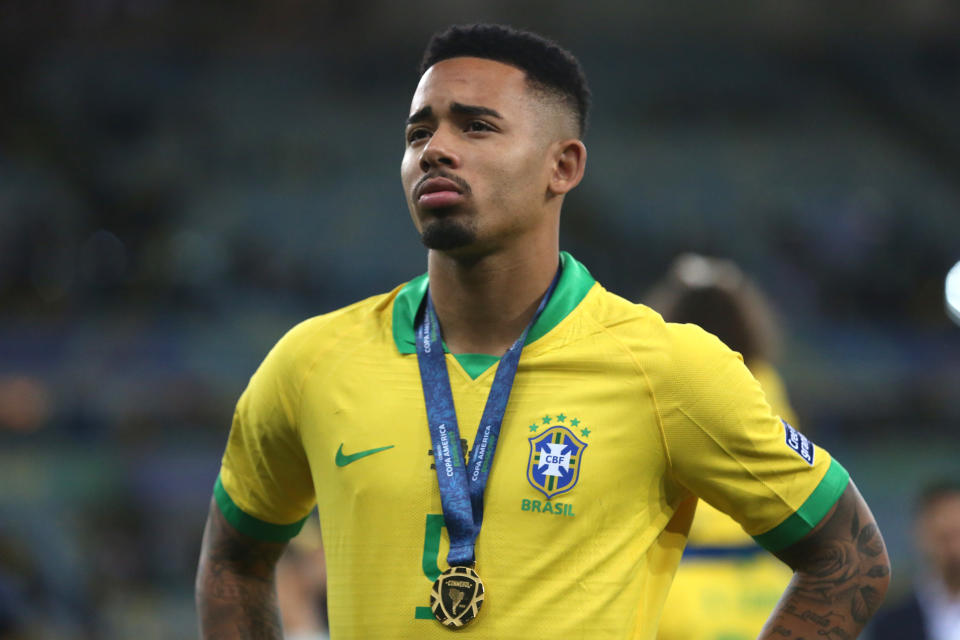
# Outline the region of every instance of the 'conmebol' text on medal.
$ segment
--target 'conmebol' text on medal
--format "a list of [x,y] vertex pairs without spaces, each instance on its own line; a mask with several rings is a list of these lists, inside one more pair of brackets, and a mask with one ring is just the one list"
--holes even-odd
[[462,628],[476,617],[484,601],[484,588],[481,580],[475,570],[469,567],[458,566],[449,568],[442,573],[434,583],[430,598],[430,605],[435,618],[442,624],[451,629]]

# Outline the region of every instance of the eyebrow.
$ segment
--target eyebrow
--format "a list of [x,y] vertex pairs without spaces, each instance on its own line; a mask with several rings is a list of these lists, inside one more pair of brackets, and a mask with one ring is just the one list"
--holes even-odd
[[405,123],[408,125],[424,121],[432,117],[432,109],[430,106],[426,106],[408,117]]
[[461,103],[453,102],[450,108],[453,113],[464,115],[482,115],[491,116],[499,119],[503,119],[503,117],[499,112],[487,107],[476,105],[466,105]]
[[[476,116],[483,115],[503,119],[502,115],[494,109],[478,105],[468,105],[456,102],[452,102],[450,108],[451,112],[460,115]],[[407,125],[418,123],[433,117],[433,111],[431,106],[426,106],[409,116],[406,121]]]

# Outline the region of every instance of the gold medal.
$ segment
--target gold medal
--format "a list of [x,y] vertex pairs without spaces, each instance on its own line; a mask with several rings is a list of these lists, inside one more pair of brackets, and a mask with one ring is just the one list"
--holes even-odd
[[479,576],[473,568],[464,566],[454,566],[444,571],[433,584],[430,597],[430,605],[435,618],[448,629],[455,630],[464,627],[476,617],[483,603],[485,592],[483,584]]

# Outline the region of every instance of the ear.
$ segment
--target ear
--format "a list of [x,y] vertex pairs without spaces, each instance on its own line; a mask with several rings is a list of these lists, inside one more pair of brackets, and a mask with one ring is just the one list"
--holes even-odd
[[548,188],[549,192],[555,195],[564,195],[578,185],[584,175],[586,159],[586,149],[583,143],[578,139],[569,139],[555,143],[552,155],[553,161]]

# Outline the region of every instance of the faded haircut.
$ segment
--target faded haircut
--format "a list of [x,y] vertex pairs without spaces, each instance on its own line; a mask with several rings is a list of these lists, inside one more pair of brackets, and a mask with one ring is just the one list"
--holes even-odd
[[583,69],[575,56],[555,42],[535,33],[503,25],[487,24],[473,24],[452,26],[434,34],[427,45],[419,69],[421,75],[438,62],[457,57],[475,57],[489,59],[516,67],[525,72],[528,82],[532,88],[558,98],[575,116],[578,127],[578,134],[582,138],[586,132],[591,95]]

